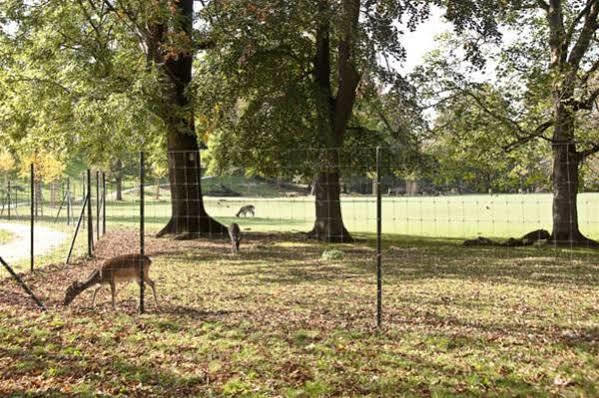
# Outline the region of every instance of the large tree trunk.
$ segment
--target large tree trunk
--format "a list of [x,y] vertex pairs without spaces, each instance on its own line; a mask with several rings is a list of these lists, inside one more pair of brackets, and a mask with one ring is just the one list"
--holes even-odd
[[315,202],[316,218],[314,226],[309,235],[317,239],[329,242],[349,242],[354,241],[344,225],[342,218],[340,196],[339,173],[334,171],[322,171],[318,175],[315,185]]
[[116,172],[115,176],[116,184],[116,200],[119,201],[123,201],[122,189],[123,173],[123,164],[122,160],[118,159],[117,158],[116,165]]
[[585,237],[579,230],[577,206],[577,197],[579,182],[579,166],[582,160],[581,154],[577,152],[575,134],[575,89],[582,58],[589,48],[596,29],[596,21],[599,10],[598,5],[591,2],[580,17],[584,17],[584,23],[578,38],[572,46],[572,50],[568,52],[571,43],[564,22],[563,3],[557,0],[551,0],[548,4],[543,2],[549,29],[550,67],[554,79],[552,91],[554,124],[553,141],[553,154],[554,158],[553,167],[553,229],[550,241],[556,244],[581,245],[597,245],[597,243]]
[[[152,27],[153,37],[149,45],[150,51],[149,56],[161,70],[164,78],[163,93],[164,100],[162,117],[167,127],[168,135],[167,143],[171,200],[171,219],[158,235],[171,234],[183,235],[188,237],[222,235],[227,233],[226,227],[211,218],[205,211],[201,188],[201,174],[199,148],[195,130],[192,108],[187,92],[192,76],[193,48],[179,48],[177,54],[165,54],[163,44],[166,39],[168,25],[163,22],[158,22]],[[184,35],[189,38],[189,43],[193,43],[191,38],[193,14],[193,0],[181,0],[170,5],[173,16],[175,33]]]
[[121,201],[123,200],[122,191],[122,176],[123,175],[119,174],[115,177],[116,185],[116,199],[117,201]]
[[553,174],[553,230],[551,240],[560,243],[576,242],[585,239],[579,230],[577,207],[578,177],[578,164],[577,155],[573,144],[555,144],[553,151],[554,155]]
[[324,167],[320,170],[314,188],[316,217],[314,226],[309,235],[318,239],[333,242],[349,242],[354,241],[343,224],[340,201],[339,151],[343,144],[347,123],[352,113],[356,95],[356,88],[361,78],[353,62],[354,36],[357,31],[360,4],[360,0],[344,0],[342,10],[344,16],[339,26],[341,33],[337,46],[337,93],[334,97],[331,79],[331,64],[330,43],[331,22],[329,18],[330,4],[326,1],[322,0],[318,3],[321,14],[321,18],[316,30],[316,50],[314,60],[315,94],[318,116],[318,127],[323,137],[323,141],[326,146]]
[[552,210],[553,218],[553,227],[550,241],[559,245],[580,245],[595,244],[595,242],[584,236],[579,229],[577,205],[577,197],[579,185],[579,172],[580,156],[577,152],[574,140],[574,116],[571,110],[566,107],[563,100],[564,92],[554,93],[554,113],[556,122],[553,137],[554,141],[553,148],[553,206]]
[[[201,181],[200,155],[198,150],[194,151],[171,151],[168,158],[171,199],[171,219],[163,229],[159,232],[158,237],[167,234],[175,234],[191,238],[199,236],[221,236],[227,233],[226,227],[216,221],[207,214],[204,205],[200,181]],[[178,135],[179,138],[188,139],[193,137]]]

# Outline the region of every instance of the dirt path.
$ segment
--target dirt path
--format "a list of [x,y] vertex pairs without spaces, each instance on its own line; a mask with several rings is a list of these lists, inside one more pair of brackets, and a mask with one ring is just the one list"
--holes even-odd
[[[30,252],[30,229],[29,225],[5,223],[0,223],[0,229],[5,230],[11,233],[15,236],[13,240],[0,246],[0,255],[6,262],[11,263],[28,257]],[[36,255],[44,254],[62,243],[67,238],[67,234],[45,227],[39,226],[35,226],[34,234],[34,250]]]

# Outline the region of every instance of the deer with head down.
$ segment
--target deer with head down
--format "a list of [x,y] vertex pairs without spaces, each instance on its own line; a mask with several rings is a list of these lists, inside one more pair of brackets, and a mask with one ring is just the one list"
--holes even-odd
[[158,304],[155,288],[155,283],[150,279],[148,275],[151,259],[147,256],[142,256],[138,254],[128,254],[118,256],[105,260],[101,267],[93,271],[84,282],[75,281],[66,290],[64,301],[65,306],[69,305],[80,293],[93,286],[97,286],[94,292],[92,300],[92,306],[94,306],[97,292],[106,284],[110,286],[112,298],[112,308],[116,308],[115,303],[116,283],[124,281],[135,280],[140,284],[140,269],[143,263],[144,276],[143,279],[152,289],[157,308]]

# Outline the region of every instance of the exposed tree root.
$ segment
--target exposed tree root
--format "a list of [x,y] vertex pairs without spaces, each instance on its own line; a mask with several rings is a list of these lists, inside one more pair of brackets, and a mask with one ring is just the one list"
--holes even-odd
[[227,235],[227,228],[212,218],[210,217],[200,217],[197,222],[186,223],[188,225],[176,225],[172,217],[165,227],[155,235],[158,238],[168,235],[175,235],[175,239],[180,240],[187,240],[196,239],[202,237],[209,237],[220,238]]
[[331,243],[353,243],[354,240],[348,231],[342,226],[343,232],[335,234],[328,232],[324,226],[320,226],[324,223],[316,223],[313,229],[307,233],[308,238],[326,242]]

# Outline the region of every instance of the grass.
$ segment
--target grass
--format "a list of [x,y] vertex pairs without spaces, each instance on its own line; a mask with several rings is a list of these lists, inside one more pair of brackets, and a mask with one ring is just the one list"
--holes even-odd
[[[301,234],[272,234],[251,232],[245,235],[240,255],[230,255],[227,242],[215,240],[173,241],[146,236],[147,251],[155,260],[149,273],[156,282],[161,306],[158,310],[149,295],[146,315],[135,315],[137,287],[131,284],[119,292],[117,313],[110,308],[108,288],[99,294],[97,309],[90,308],[91,292],[84,292],[69,309],[61,306],[65,285],[72,279],[82,279],[96,263],[85,263],[74,266],[49,266],[24,278],[51,308],[47,314],[39,313],[14,283],[2,283],[0,293],[0,396],[237,396],[254,397],[388,396],[441,397],[466,396],[597,396],[599,375],[599,257],[597,252],[539,248],[499,249],[495,248],[463,249],[458,239],[386,236],[384,242],[383,330],[374,329],[376,288],[373,234],[356,234],[357,244],[327,245],[307,240]],[[98,245],[98,259],[136,249],[137,234],[113,231]],[[343,254],[324,258],[324,252],[334,250]]]
[[14,236],[11,232],[4,230],[0,229],[0,244],[2,244],[10,242],[14,237]]
[[[532,230],[542,228],[551,230],[552,220],[552,194],[499,194],[437,197],[384,197],[382,203],[383,233],[433,237],[473,238],[480,235],[485,236],[503,238],[520,236]],[[268,198],[260,197],[243,197],[237,198],[205,197],[205,205],[208,213],[225,223],[236,221],[243,227],[256,231],[308,231],[314,223],[314,197],[304,197],[291,198],[281,197]],[[376,232],[376,200],[369,196],[357,197],[343,196],[342,209],[344,222],[350,232]],[[583,233],[599,240],[599,194],[595,193],[578,194],[579,224]],[[108,213],[119,225],[136,226],[139,212],[139,204],[133,194],[125,196],[126,202],[108,202]],[[167,222],[170,214],[170,202],[165,194],[162,200],[156,200],[148,193],[145,210],[147,229],[158,230]],[[245,204],[255,204],[256,217],[234,217],[238,209]]]

